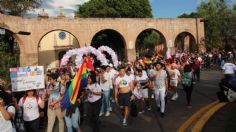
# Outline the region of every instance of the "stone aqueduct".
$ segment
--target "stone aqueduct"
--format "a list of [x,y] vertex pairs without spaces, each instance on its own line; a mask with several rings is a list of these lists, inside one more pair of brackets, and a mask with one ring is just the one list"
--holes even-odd
[[[157,31],[163,35],[165,39],[166,44],[173,45],[177,36],[182,32],[186,32],[192,35],[196,42],[198,50],[204,49],[204,24],[199,18],[193,19],[154,19],[150,18],[146,19],[136,18],[138,19],[128,18],[108,18],[104,19],[96,18],[88,18],[84,19],[80,18],[76,19],[49,19],[35,18],[29,19],[0,14],[0,27],[8,30],[14,33],[14,36],[19,45],[20,49],[20,66],[34,65],[38,65],[38,48],[40,40],[48,33],[57,30],[63,30],[68,32],[75,36],[78,39],[80,47],[82,47],[86,44],[90,44],[95,34],[102,30],[109,29],[116,31],[123,37],[125,45],[127,55],[127,59],[131,61],[135,59],[136,55],[135,48],[135,42],[139,34],[143,31],[147,29],[153,29]],[[30,32],[31,34],[27,36],[23,35],[17,34],[19,31]]]

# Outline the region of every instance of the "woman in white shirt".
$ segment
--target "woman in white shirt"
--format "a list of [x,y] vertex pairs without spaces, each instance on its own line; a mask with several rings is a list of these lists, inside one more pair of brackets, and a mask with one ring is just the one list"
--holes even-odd
[[18,106],[16,103],[16,108],[19,109],[22,107],[23,109],[23,116],[24,124],[26,132],[33,132],[38,131],[40,119],[39,116],[40,118],[39,108],[44,108],[44,103],[45,95],[42,96],[42,99],[36,95],[36,90],[27,90],[25,96],[21,98],[18,104]]
[[0,131],[3,132],[15,132],[14,126],[13,125],[11,121],[12,121],[15,114],[15,108],[12,106],[10,104],[12,100],[11,96],[7,93],[2,91],[0,91]]
[[88,77],[88,85],[86,89],[86,91],[88,98],[88,116],[91,122],[93,130],[93,132],[99,132],[99,115],[102,103],[102,90],[99,84],[97,83],[96,76],[95,72],[91,72],[89,76]]

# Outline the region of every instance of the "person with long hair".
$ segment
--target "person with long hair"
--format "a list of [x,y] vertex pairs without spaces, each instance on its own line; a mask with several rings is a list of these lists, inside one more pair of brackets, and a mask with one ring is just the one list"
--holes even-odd
[[36,95],[36,90],[27,90],[25,93],[25,94],[20,100],[18,104],[19,105],[15,104],[15,106],[17,109],[18,110],[22,108],[23,110],[23,115],[24,125],[26,132],[38,131],[40,120],[40,115],[39,108],[44,108],[44,100],[45,96],[42,96],[42,100],[39,96]]
[[101,109],[102,101],[102,90],[100,86],[97,82],[96,76],[95,72],[91,72],[87,79],[88,79],[88,85],[86,89],[86,93],[88,98],[88,113],[87,113],[89,118],[92,125],[93,132],[99,132],[99,114]]
[[165,98],[168,92],[168,85],[167,72],[162,68],[164,68],[164,64],[160,63],[157,63],[156,65],[156,69],[157,71],[155,75],[154,76],[154,92],[156,103],[158,108],[158,112],[160,109],[161,113],[161,117],[164,117],[165,116],[164,111],[165,113]]
[[186,92],[187,106],[189,108],[191,108],[191,97],[193,89],[193,74],[192,70],[191,65],[187,64],[186,66],[185,64],[182,82],[183,87],[185,92]]

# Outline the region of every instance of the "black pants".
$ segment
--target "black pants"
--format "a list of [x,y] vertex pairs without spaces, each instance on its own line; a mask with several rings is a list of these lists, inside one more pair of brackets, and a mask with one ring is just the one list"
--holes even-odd
[[193,86],[183,86],[186,93],[187,101],[187,105],[190,105],[192,92],[193,88]]
[[26,132],[38,132],[39,126],[40,118],[37,118],[37,119],[30,121],[24,121],[24,124]]
[[99,115],[102,103],[102,100],[100,99],[97,101],[92,103],[88,103],[88,116],[90,120],[93,130],[93,132],[99,132]]

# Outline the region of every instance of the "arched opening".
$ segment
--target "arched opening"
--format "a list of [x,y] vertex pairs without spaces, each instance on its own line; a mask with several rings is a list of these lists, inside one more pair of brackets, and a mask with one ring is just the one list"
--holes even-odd
[[[97,33],[95,35],[92,40],[91,45],[91,46],[95,48],[99,48],[101,46],[107,46],[114,50],[119,58],[117,59],[122,61],[127,59],[126,52],[126,45],[123,36],[118,32],[114,30],[110,29],[106,29],[101,31],[100,31]],[[105,53],[107,59],[111,61],[111,56],[109,54]]]
[[135,46],[137,54],[139,57],[144,56],[148,56],[150,57],[156,54],[160,54],[164,55],[166,52],[167,51],[166,40],[164,36],[160,31],[153,29],[145,29],[147,30],[142,31],[138,36],[135,43]]
[[0,63],[0,76],[1,78],[5,78],[8,83],[10,81],[9,74],[9,69],[15,67],[19,67],[20,65],[20,50],[19,45],[16,39],[17,38],[14,38],[15,35],[16,34],[11,31],[3,28],[0,28]]
[[198,51],[196,41],[194,37],[191,33],[187,32],[181,32],[183,33],[178,34],[175,40],[175,51],[188,52],[192,53]]
[[47,33],[43,36],[39,42],[38,51],[39,61],[38,59],[38,64],[44,66],[45,69],[51,69],[59,67],[60,61],[63,56],[69,49],[77,48],[81,47],[79,46],[79,42],[75,36],[69,32],[64,30],[54,30]]

